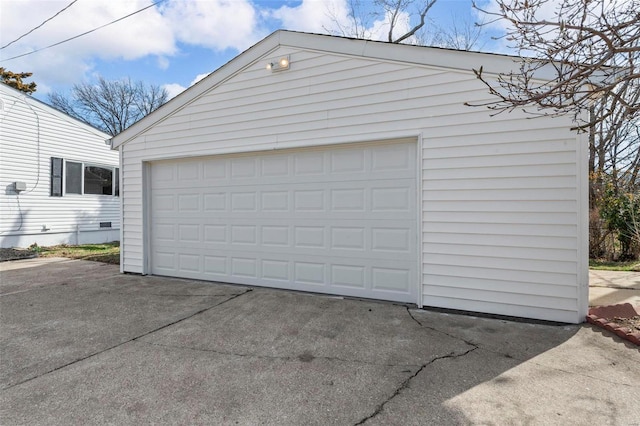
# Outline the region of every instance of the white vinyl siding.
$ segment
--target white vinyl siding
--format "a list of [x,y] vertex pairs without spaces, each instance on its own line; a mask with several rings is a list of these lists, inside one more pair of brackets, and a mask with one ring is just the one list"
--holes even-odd
[[[51,183],[51,157],[118,167],[118,153],[111,151],[105,143],[107,135],[78,122],[47,106],[31,99],[24,100],[25,96],[9,89],[2,88],[0,93],[4,106],[0,114],[1,133],[0,138],[0,184],[2,191],[0,198],[0,245],[4,247],[16,245],[27,246],[35,242],[39,244],[75,243],[79,235],[81,242],[90,240],[92,234],[100,233],[105,238],[117,240],[120,223],[119,208],[119,198],[113,196],[68,194],[61,197],[50,197]],[[17,196],[11,191],[4,191],[15,181],[25,182],[28,189]],[[112,222],[111,233],[100,229],[100,222]]]
[[[471,72],[342,55],[283,46],[263,56],[122,145],[124,182],[124,271],[147,272],[143,252],[143,162],[154,160],[394,139],[405,137],[422,138],[420,182],[422,267],[421,305],[580,323],[584,312],[584,223],[581,217],[584,155],[569,118],[532,118],[520,112],[492,116],[485,108],[464,106],[465,102],[491,100],[486,89]],[[289,54],[292,69],[274,74],[264,69],[266,60]]]

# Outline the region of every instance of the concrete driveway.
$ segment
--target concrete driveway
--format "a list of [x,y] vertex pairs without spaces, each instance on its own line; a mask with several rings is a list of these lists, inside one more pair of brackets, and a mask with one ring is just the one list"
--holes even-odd
[[55,259],[36,259],[1,264],[0,295],[0,423],[4,425],[29,424],[209,424],[272,425],[553,424],[640,424],[640,351],[633,345],[593,326],[538,325],[423,311],[400,305],[175,279],[118,274],[118,267],[90,262]]
[[630,272],[597,270],[589,270],[589,306],[614,305],[616,304],[629,303],[635,306],[640,306],[640,272]]

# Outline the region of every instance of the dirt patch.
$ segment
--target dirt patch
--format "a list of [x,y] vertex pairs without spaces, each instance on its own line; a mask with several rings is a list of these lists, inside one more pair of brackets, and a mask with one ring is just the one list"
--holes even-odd
[[0,248],[0,262],[7,261],[25,259],[34,258],[38,256],[37,254],[30,250],[19,249],[5,248]]
[[625,327],[630,329],[636,332],[640,332],[640,315],[628,318],[619,317],[607,318],[607,321],[620,325],[621,327]]

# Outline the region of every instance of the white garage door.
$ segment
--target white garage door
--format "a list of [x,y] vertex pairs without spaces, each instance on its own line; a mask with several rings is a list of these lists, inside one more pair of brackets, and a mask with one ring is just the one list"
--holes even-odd
[[387,143],[383,144],[353,144],[339,147],[292,150],[246,155],[229,155],[157,162],[151,164],[151,270],[153,274],[416,303],[418,288],[416,178],[416,143]]

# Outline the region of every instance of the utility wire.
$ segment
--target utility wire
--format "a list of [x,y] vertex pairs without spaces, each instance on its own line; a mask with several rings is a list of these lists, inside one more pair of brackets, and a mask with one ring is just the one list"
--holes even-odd
[[167,0],[157,0],[150,5],[108,23],[85,32],[53,44],[51,45],[22,54],[5,59],[0,59],[3,61],[8,61],[26,56],[35,53],[54,47],[86,35],[118,22],[159,4]]
[[51,17],[42,22],[42,23],[21,36],[5,45],[0,47],[0,50],[5,48],[11,45],[40,28],[48,22],[50,21],[66,10],[71,6],[79,0],[74,0],[68,5],[64,8]]

